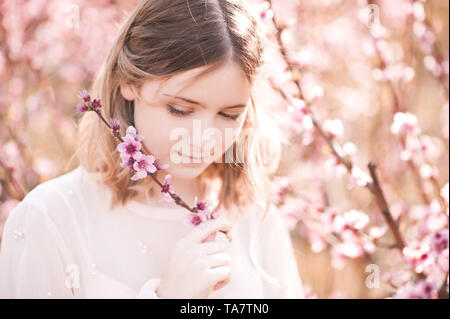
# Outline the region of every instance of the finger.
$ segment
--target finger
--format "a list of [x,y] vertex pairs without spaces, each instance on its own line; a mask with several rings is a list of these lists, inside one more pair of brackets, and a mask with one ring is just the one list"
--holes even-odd
[[231,268],[228,266],[219,266],[221,267],[211,268],[207,268],[206,271],[209,274],[211,286],[212,286],[216,284],[221,281],[229,280],[231,273]]
[[216,284],[213,288],[213,291],[219,290],[220,289],[227,285],[230,281],[228,278],[227,280],[221,281]]
[[209,220],[205,221],[204,224],[205,224],[203,228],[198,227],[191,231],[191,233],[187,236],[188,240],[192,240],[191,241],[200,243],[212,234],[218,231],[229,231],[231,228],[231,224],[230,226],[229,222],[224,219],[218,218],[219,219]]
[[221,233],[222,232],[217,232],[215,233],[214,233],[210,235],[204,240],[201,242],[207,242],[214,241],[216,237],[216,235],[217,233]]
[[203,255],[208,255],[215,254],[221,252],[222,252],[226,249],[226,245],[222,244],[223,243],[211,242],[205,242],[207,243],[203,243],[199,244],[199,252]]
[[221,252],[223,253],[219,253],[209,256],[208,255],[207,262],[209,267],[212,268],[223,266],[227,266],[230,264],[231,256],[227,253]]
[[215,238],[214,240],[219,243],[223,243],[227,245],[230,244],[230,239],[227,235],[220,231],[215,234]]

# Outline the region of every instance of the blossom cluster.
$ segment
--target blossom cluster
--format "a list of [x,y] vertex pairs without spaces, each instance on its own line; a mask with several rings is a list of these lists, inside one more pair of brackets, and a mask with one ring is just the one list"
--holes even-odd
[[[355,187],[367,187],[374,196],[376,204],[386,223],[381,225],[362,210],[354,209],[341,213],[328,205],[332,186],[315,182],[313,172],[317,165],[302,162],[302,172],[315,188],[311,195],[301,194],[296,188],[290,195],[296,199],[287,198],[286,185],[276,183],[273,190],[274,202],[280,206],[290,226],[309,238],[313,252],[318,252],[330,245],[333,264],[338,267],[343,266],[345,259],[372,259],[372,255],[381,248],[392,249],[401,260],[398,264],[401,270],[408,272],[408,279],[397,285],[398,295],[414,298],[436,298],[437,291],[445,285],[444,275],[448,272],[448,234],[448,186],[440,189],[439,173],[435,163],[441,160],[444,147],[438,138],[422,135],[416,116],[406,111],[408,107],[404,94],[408,86],[412,86],[417,78],[415,63],[400,51],[408,46],[400,47],[395,38],[396,30],[391,30],[381,24],[380,16],[375,16],[375,23],[366,23],[373,17],[369,9],[381,10],[380,4],[368,6],[362,0],[359,17],[370,29],[364,28],[365,38],[363,49],[378,65],[374,68],[357,68],[363,76],[353,76],[358,83],[371,83],[361,86],[373,91],[375,85],[384,86],[391,91],[394,120],[391,126],[391,133],[401,141],[401,149],[398,155],[394,150],[385,159],[374,157],[386,171],[394,167],[390,162],[394,157],[397,163],[408,162],[404,166],[414,171],[425,205],[408,205],[404,202],[388,203],[392,195],[386,181],[379,182],[375,170],[375,159],[368,164],[371,177],[355,164],[362,160],[356,157],[358,148],[353,142],[347,142],[341,147],[337,142],[344,137],[344,124],[341,119],[346,111],[339,114],[339,118],[324,118],[319,110],[334,107],[325,103],[326,97],[320,85],[315,85],[311,69],[320,67],[313,60],[327,61],[330,43],[337,47],[346,41],[331,42],[332,36],[325,37],[325,50],[320,51],[320,44],[302,45],[303,49],[296,52],[296,44],[301,42],[293,34],[296,29],[288,22],[289,10],[304,9],[302,5],[278,6],[277,2],[270,0],[256,7],[260,18],[272,32],[267,34],[277,42],[283,63],[270,83],[287,105],[286,109],[289,116],[286,122],[293,135],[292,139],[315,150],[325,150],[315,154],[296,147],[299,156],[307,155],[305,160],[320,161],[320,154],[330,154],[325,163],[326,172],[342,177],[349,172],[349,189]],[[405,11],[405,25],[412,30],[421,44],[428,45],[429,49],[425,61],[429,67],[437,66],[436,76],[448,73],[448,58],[431,55],[436,48],[434,35],[425,21],[423,1],[406,0],[400,5],[395,1],[383,3],[383,6],[398,6],[401,10],[386,10],[400,15]],[[357,123],[358,110],[363,104],[374,105],[367,99],[356,99],[357,103],[351,104],[352,98],[363,94],[353,94],[351,89],[342,94],[331,88],[328,95],[340,95],[343,104],[350,104],[348,117],[354,119],[353,125]],[[339,39],[338,28],[347,37],[351,31],[347,24],[338,19],[339,23],[329,27]],[[394,286],[393,281],[403,277],[400,270],[386,282]],[[386,235],[389,228],[394,238]],[[366,81],[371,77],[374,81]]]

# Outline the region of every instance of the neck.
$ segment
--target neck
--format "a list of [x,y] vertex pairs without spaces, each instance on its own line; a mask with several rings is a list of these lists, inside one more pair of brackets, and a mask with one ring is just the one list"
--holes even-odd
[[180,179],[172,178],[172,184],[175,193],[183,199],[189,206],[193,205],[196,195],[200,201],[201,199],[202,201],[200,188],[200,184],[198,179]]
[[[179,196],[188,204],[186,205],[192,206],[194,202],[195,197],[197,196],[199,200],[203,200],[200,188],[200,184],[198,179],[181,179],[173,178],[171,183],[174,189],[174,192]],[[156,195],[149,201],[154,205],[158,205],[160,199],[162,195],[158,186],[157,188],[156,186],[154,194]],[[141,202],[147,203],[148,199],[143,195],[141,195],[135,199]]]

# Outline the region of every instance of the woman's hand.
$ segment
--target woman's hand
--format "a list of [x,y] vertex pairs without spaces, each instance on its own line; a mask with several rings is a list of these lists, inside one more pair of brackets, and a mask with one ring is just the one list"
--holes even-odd
[[218,290],[229,282],[231,270],[229,266],[230,259],[230,255],[224,252],[230,242],[226,241],[207,241],[221,231],[229,232],[232,226],[223,218],[217,219],[205,221],[204,227],[196,227],[186,236],[177,242],[177,243],[161,279],[159,287],[156,292],[160,297],[167,298],[181,298],[179,299],[194,298],[201,299],[207,297],[213,289]]

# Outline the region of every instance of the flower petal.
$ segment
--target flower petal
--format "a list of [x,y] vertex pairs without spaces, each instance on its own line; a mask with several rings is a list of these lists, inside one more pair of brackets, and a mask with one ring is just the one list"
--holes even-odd
[[157,169],[154,165],[151,165],[147,166],[147,171],[150,173],[154,173],[158,170]]
[[133,136],[133,140],[134,139],[134,135],[135,137],[137,131],[136,130],[133,126],[129,126],[126,131],[126,134],[129,135]]

